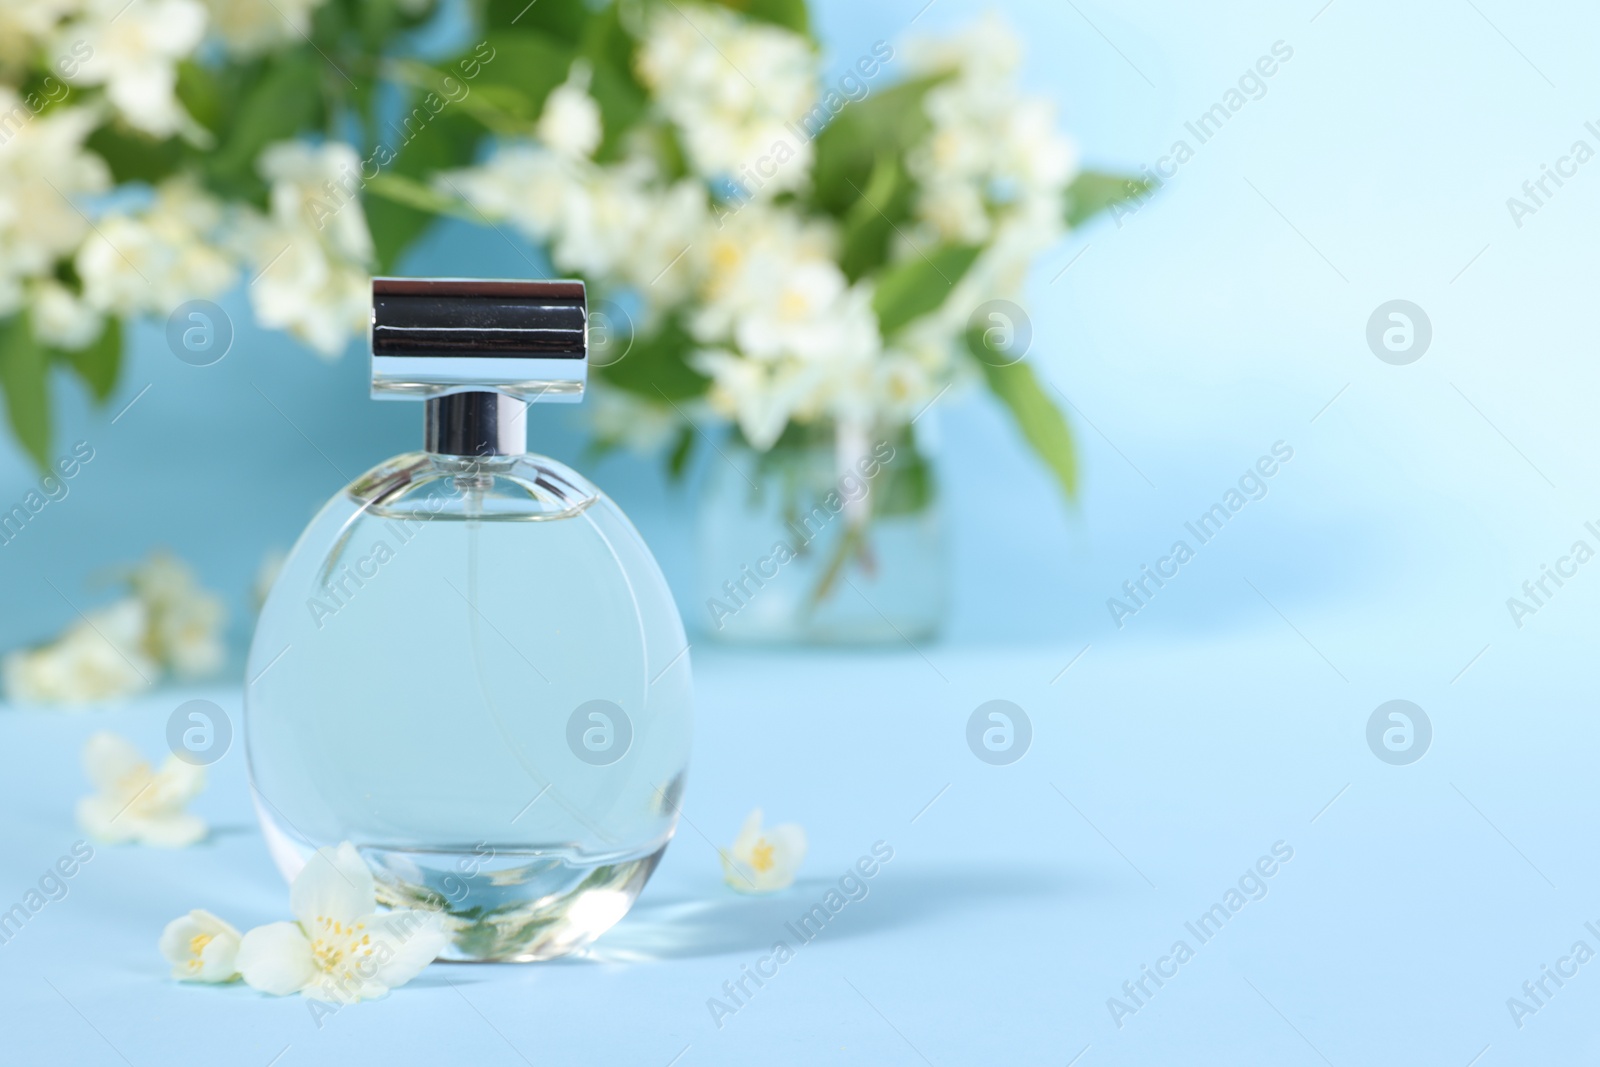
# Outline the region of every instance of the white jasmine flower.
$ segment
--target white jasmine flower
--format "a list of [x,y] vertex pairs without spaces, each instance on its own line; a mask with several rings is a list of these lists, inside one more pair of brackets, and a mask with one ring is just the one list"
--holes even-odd
[[874,367],[870,381],[863,390],[869,400],[871,416],[863,419],[868,425],[905,425],[948,387],[959,388],[975,380],[978,373],[967,359],[958,358],[958,351],[964,351],[967,320],[953,321],[956,316],[941,309],[941,313],[924,317],[897,334],[893,346],[887,349]]
[[917,38],[907,42],[903,49],[908,68],[919,75],[955,72],[962,80],[978,84],[993,84],[1010,80],[1020,67],[1022,59],[1022,42],[999,16],[991,12],[956,35],[940,38],[931,37]]
[[542,242],[548,239],[564,216],[566,204],[579,183],[575,169],[552,152],[528,144],[513,144],[501,148],[484,165],[443,173],[436,178],[435,187],[445,195],[463,199],[490,219],[507,220],[532,239]]
[[917,182],[916,214],[938,241],[971,244],[988,243],[1010,219],[1020,216],[1030,219],[1031,255],[1051,245],[1064,232],[1063,195],[1076,170],[1076,148],[1057,131],[1053,103],[1021,95],[1015,82],[1022,48],[1019,40],[996,16],[989,16],[959,41],[911,44],[907,49],[909,67],[918,74],[944,73],[951,77],[927,92],[923,108],[933,124],[928,139],[907,153],[908,168]]
[[166,925],[159,941],[159,950],[172,967],[171,975],[175,980],[217,983],[229,982],[238,977],[236,957],[241,941],[240,933],[232,926],[208,911],[196,909]]
[[651,309],[675,306],[688,297],[695,283],[693,249],[706,232],[709,215],[706,189],[698,182],[685,178],[663,192],[652,194],[643,231],[635,235],[633,254],[623,261],[622,272],[626,282],[637,290]]
[[311,14],[326,0],[206,0],[211,23],[230,53],[244,57],[252,57],[286,45],[297,45],[304,41],[311,28]]
[[152,279],[162,276],[154,268],[153,261],[164,257],[168,250],[141,220],[128,215],[116,214],[102,219],[97,231],[78,250],[74,265],[83,281],[86,300],[97,309],[121,316],[138,314],[154,304]]
[[244,936],[236,963],[247,984],[273,996],[298,992],[309,998],[346,1003],[379,997],[411,980],[444,949],[448,941],[434,914],[405,908],[377,914],[374,876],[349,842],[334,848],[319,849],[293,881],[290,904],[297,921],[275,923],[253,929]]
[[177,62],[189,56],[200,43],[206,26],[206,8],[197,0],[85,0],[81,14],[58,33],[58,50],[64,54],[75,41],[83,40],[93,51],[92,57],[66,80],[77,85],[104,85],[109,101],[132,126],[158,137],[168,137],[193,124],[176,97]]
[[828,222],[804,217],[794,210],[754,202],[706,227],[690,251],[696,274],[701,280],[693,326],[696,336],[707,343],[731,339],[738,319],[746,313],[772,305],[773,295],[799,265],[815,262],[833,265],[839,237]]
[[39,50],[50,37],[58,24],[77,4],[71,0],[0,0],[0,69],[19,67],[35,59]]
[[872,293],[869,285],[850,287],[842,271],[830,261],[814,260],[796,264],[768,294],[766,300],[744,311],[734,323],[734,336],[741,351],[752,358],[769,360],[789,355],[806,362],[827,362],[846,366],[869,361],[879,352],[880,344],[876,317],[872,309]]
[[45,704],[82,705],[119,699],[149,684],[160,671],[144,650],[148,613],[140,600],[129,598],[92,612],[66,630],[61,638],[41,648],[11,652],[0,665],[8,695],[16,701]]
[[201,678],[214,674],[223,666],[226,655],[220,632],[225,614],[219,599],[203,593],[154,614],[150,638],[157,655],[179,679]]
[[1077,172],[1077,152],[1074,143],[1059,132],[1054,102],[1041,98],[1025,98],[1012,107],[1004,127],[997,166],[1001,173],[1018,182],[1023,194],[1048,195],[1065,189]]
[[25,295],[19,279],[51,274],[57,261],[77,248],[91,228],[72,199],[106,191],[110,186],[110,173],[102,158],[84,149],[84,140],[100,119],[90,108],[58,107],[36,117],[11,88],[0,85],[0,120],[11,120],[0,127],[0,154],[0,317],[18,309]]
[[44,343],[66,350],[80,350],[93,342],[102,334],[104,322],[99,310],[53,278],[42,278],[31,287],[31,324],[34,335]]
[[969,181],[938,180],[929,182],[917,191],[916,209],[918,217],[930,224],[940,240],[954,243],[971,245],[980,244],[989,237],[993,226],[979,186]]
[[76,267],[84,283],[85,299],[95,307],[120,316],[150,313],[165,315],[187,300],[213,297],[232,286],[238,275],[233,258],[218,247],[223,218],[223,206],[188,176],[177,176],[162,183],[151,205],[142,212],[113,214],[102,219],[77,254]]
[[647,188],[650,176],[647,168],[593,168],[583,179],[569,187],[551,251],[552,259],[559,268],[592,276],[603,276],[623,270],[627,265],[636,237],[643,235],[656,218]]
[[226,613],[220,598],[202,588],[187,565],[168,553],[156,552],[130,575],[130,586],[148,608],[149,618],[146,645],[157,661],[167,665],[179,678],[191,678],[213,673],[222,665],[225,655],[221,632]]
[[250,217],[243,226],[240,239],[248,257],[257,264],[258,276],[249,289],[257,320],[266,327],[286,329],[328,359],[340,355],[353,336],[365,330],[370,313],[370,271],[373,246],[359,198],[359,159],[351,147],[337,142],[314,146],[296,142],[283,142],[267,147],[258,164],[263,177],[271,183],[269,217]]
[[108,731],[98,731],[87,740],[83,756],[85,772],[98,792],[79,801],[76,814],[80,827],[94,838],[108,843],[135,842],[160,847],[183,848],[203,838],[207,829],[203,820],[182,810],[205,786],[205,770],[170,754],[159,770],[154,770],[129,740]]
[[882,346],[869,283],[850,284],[833,257],[838,238],[827,224],[803,218],[792,209],[752,202],[707,231],[695,251],[696,269],[701,275],[700,302],[689,322],[692,333],[708,347],[693,358],[695,366],[714,380],[709,398],[713,410],[736,419],[747,441],[759,450],[772,446],[789,422],[857,412],[860,393],[868,387]]
[[547,244],[556,268],[632,287],[646,301],[647,313],[678,304],[688,294],[694,278],[689,253],[703,234],[708,216],[705,187],[688,179],[663,188],[653,163],[636,158],[601,168],[540,146],[517,144],[503,147],[485,164],[440,175],[435,184],[441,193],[464,200],[491,220],[506,220],[534,241]]
[[731,847],[721,854],[725,880],[733,889],[749,893],[762,893],[785,889],[793,883],[807,850],[807,841],[804,829],[797,824],[784,824],[763,830],[761,809],[755,809],[750,813]]
[[769,24],[747,20],[725,9],[684,3],[656,9],[639,53],[638,74],[664,112],[679,129],[692,167],[704,178],[730,177],[755,190],[745,171],[763,157],[780,160],[774,176],[758,185],[763,194],[802,188],[812,165],[811,137],[797,137],[788,124],[799,123],[819,98],[815,53],[805,38]]
[[370,273],[364,265],[352,263],[330,251],[311,230],[268,225],[250,229],[249,252],[261,273],[250,289],[250,299],[257,321],[264,327],[286,330],[325,359],[337,358],[364,328],[370,313]]
[[0,77],[5,77],[6,82],[22,82],[22,70],[37,60],[40,53],[53,36],[61,21],[77,8],[77,0],[0,0]]
[[373,257],[373,245],[359,198],[361,160],[353,148],[340,142],[329,142],[314,146],[302,141],[278,142],[264,149],[257,164],[262,177],[271,183],[270,210],[273,218],[283,226],[303,226],[316,232],[336,253],[352,261],[366,263]]
[[582,60],[573,64],[568,79],[549,94],[536,127],[537,136],[552,150],[565,158],[578,159],[591,156],[602,140],[601,112],[598,104],[587,92],[592,71]]
[[766,364],[744,358],[728,350],[708,349],[694,354],[692,363],[700,372],[712,378],[712,386],[707,399],[712,410],[737,422],[746,441],[754,448],[762,451],[771,448],[816,382],[814,373],[808,376],[795,364]]
[[682,421],[674,409],[664,404],[651,402],[625,390],[592,385],[587,399],[592,398],[590,413],[595,434],[599,441],[617,443],[641,454],[655,454],[675,438]]

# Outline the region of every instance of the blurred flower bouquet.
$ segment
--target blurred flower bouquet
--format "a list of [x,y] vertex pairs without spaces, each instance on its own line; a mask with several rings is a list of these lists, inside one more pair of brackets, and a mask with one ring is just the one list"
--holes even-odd
[[[813,510],[793,474],[825,451],[843,476],[884,445],[895,457],[843,511],[832,562],[821,561],[812,605],[825,601],[850,566],[872,571],[871,521],[927,511],[934,481],[912,424],[948,389],[970,379],[987,384],[1068,495],[1076,482],[1071,438],[1061,414],[1022,359],[1030,329],[1014,303],[1029,265],[1078,221],[1143,187],[1138,182],[1077,171],[1072,146],[1056,130],[1050,104],[1018,91],[1019,43],[994,19],[950,39],[866,45],[828,76],[801,0],[480,1],[445,13],[420,0],[15,0],[0,7],[0,376],[14,433],[42,465],[48,463],[51,367],[65,367],[102,400],[116,388],[123,320],[172,314],[188,300],[218,295],[242,280],[259,323],[289,331],[324,356],[337,356],[365,326],[369,274],[390,269],[439,215],[518,232],[544,253],[555,273],[581,277],[592,287],[598,441],[661,449],[679,472],[712,418],[732,428],[709,439],[733,461],[745,485],[793,516]],[[808,538],[793,551],[821,559]]]
[[219,597],[200,586],[192,569],[175,557],[159,550],[136,566],[114,576],[123,593],[113,602],[83,615],[58,638],[36,648],[12,650],[0,658],[0,681],[8,698],[27,704],[81,706],[117,700],[152,684],[164,674],[181,681],[203,678],[218,672],[226,657],[222,633],[226,612]]

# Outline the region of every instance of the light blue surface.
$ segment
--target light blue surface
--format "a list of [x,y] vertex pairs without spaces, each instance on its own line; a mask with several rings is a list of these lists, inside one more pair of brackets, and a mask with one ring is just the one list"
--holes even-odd
[[[975,395],[939,403],[956,594],[948,639],[918,653],[740,656],[697,648],[698,735],[683,828],[635,912],[600,945],[609,962],[433,971],[386,1001],[342,1012],[319,1033],[300,1003],[169,984],[153,946],[165,920],[200,905],[247,924],[285,917],[286,896],[253,829],[238,752],[222,761],[199,808],[226,832],[186,854],[108,848],[0,954],[0,988],[20,1061],[135,1063],[212,1059],[253,1065],[366,1061],[601,1062],[678,1063],[1068,1063],[1229,1063],[1540,1064],[1593,1058],[1600,981],[1591,962],[1519,1030],[1505,1003],[1600,921],[1593,833],[1598,569],[1587,565],[1519,629],[1505,602],[1600,520],[1592,321],[1600,163],[1590,163],[1518,228],[1505,204],[1600,119],[1591,53],[1600,18],[1575,4],[1305,2],[1228,7],[1037,2],[1004,5],[1030,44],[1029,85],[1054,97],[1092,164],[1131,170],[1157,159],[1279,39],[1294,58],[1132,219],[1087,228],[1042,262],[1029,287],[1037,367],[1071,399],[1086,472],[1080,506],[1066,514],[993,405]],[[107,413],[64,397],[61,441],[92,440],[98,458],[0,557],[0,645],[55,632],[72,614],[44,579],[90,603],[89,575],[166,542],[237,604],[262,550],[288,542],[343,479],[416,442],[415,410],[366,402],[360,358],[330,365],[244,328],[229,359],[201,370],[174,361],[150,327]],[[107,725],[156,750],[175,692],[125,710],[75,717],[5,714],[0,900],[17,898],[70,844],[82,738]],[[871,891],[718,1032],[704,1004],[876,839],[897,849]],[[722,889],[714,852],[753,805],[808,826],[814,847],[800,886],[781,899],[749,902]],[[1281,439],[1295,457],[1141,612],[1118,629],[1105,603]],[[1296,858],[1120,1030],[1105,1005],[1279,839]],[[659,488],[653,466],[616,459],[592,469],[657,548],[689,619],[698,611],[688,520],[694,492]],[[1034,719],[1033,750],[1011,768],[980,764],[962,740],[971,709],[994,697],[1017,701]],[[1413,766],[1384,765],[1365,746],[1367,716],[1394,697],[1417,701],[1433,719],[1433,748]],[[1392,298],[1415,300],[1432,318],[1434,343],[1420,363],[1390,367],[1365,347],[1367,317]],[[841,60],[905,29],[923,1],[869,6],[827,0],[819,30]],[[415,271],[525,272],[505,244],[445,229],[416,258]],[[581,441],[566,414],[533,424],[536,447],[577,462]],[[952,29],[979,8],[936,0],[916,26]],[[0,472],[5,501],[21,498],[29,475],[13,454]],[[153,388],[113,426],[109,418],[149,383]]]
[[[930,650],[879,655],[700,656],[700,716],[683,826],[635,911],[597,945],[596,960],[540,965],[439,965],[383,1001],[343,1009],[319,1030],[303,1002],[169,982],[154,945],[162,924],[191,907],[207,907],[244,926],[287,917],[287,895],[253,826],[239,750],[224,757],[196,808],[218,828],[212,842],[178,854],[106,846],[0,953],[0,983],[16,1062],[260,1064],[359,1062],[640,1063],[740,1063],[979,1063],[1064,1063],[1088,1045],[1082,1064],[1217,1063],[1411,1063],[1465,1064],[1488,1044],[1484,1063],[1554,1063],[1592,1052],[1600,986],[1587,967],[1518,1032],[1504,1002],[1585,934],[1584,920],[1600,922],[1589,836],[1595,727],[1571,681],[1552,678],[1530,646],[1481,662],[1452,687],[1454,664],[1416,665],[1393,655],[1387,681],[1347,656],[1348,686],[1278,621],[1248,639],[1096,647],[1061,675],[1074,651]],[[4,716],[0,745],[27,756],[0,784],[8,903],[73,842],[78,748],[90,730],[110,723],[156,751],[176,694],[112,714]],[[723,886],[715,850],[757,801],[773,820],[803,820],[813,844],[800,884],[775,898],[744,898]],[[861,901],[851,904],[719,1030],[706,1003],[766,952],[851,864],[880,839],[895,849]],[[1379,763],[1363,745],[1366,712],[1398,690],[1430,709],[1437,738],[1423,761],[1404,768]],[[1027,708],[1036,731],[1030,752],[1009,768],[980,764],[964,746],[970,709],[999,695]],[[1184,931],[1279,840],[1295,851],[1253,901],[1204,946]],[[1117,1029],[1105,1002],[1183,937],[1197,953],[1146,1006]],[[228,711],[238,710],[237,692],[212,693]]]

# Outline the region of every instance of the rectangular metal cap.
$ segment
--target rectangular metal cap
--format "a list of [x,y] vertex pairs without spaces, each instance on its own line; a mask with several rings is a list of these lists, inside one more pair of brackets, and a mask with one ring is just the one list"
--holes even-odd
[[579,402],[587,379],[588,321],[585,287],[581,281],[391,278],[374,278],[372,288],[371,349],[372,396],[377,399],[426,399],[467,392],[492,392],[530,402]]

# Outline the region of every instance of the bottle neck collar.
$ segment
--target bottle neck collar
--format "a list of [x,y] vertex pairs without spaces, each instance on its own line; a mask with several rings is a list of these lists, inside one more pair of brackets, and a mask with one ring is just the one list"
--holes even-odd
[[476,457],[521,455],[527,452],[526,414],[527,402],[491,392],[467,392],[427,399],[424,408],[424,449],[430,453],[452,456]]

